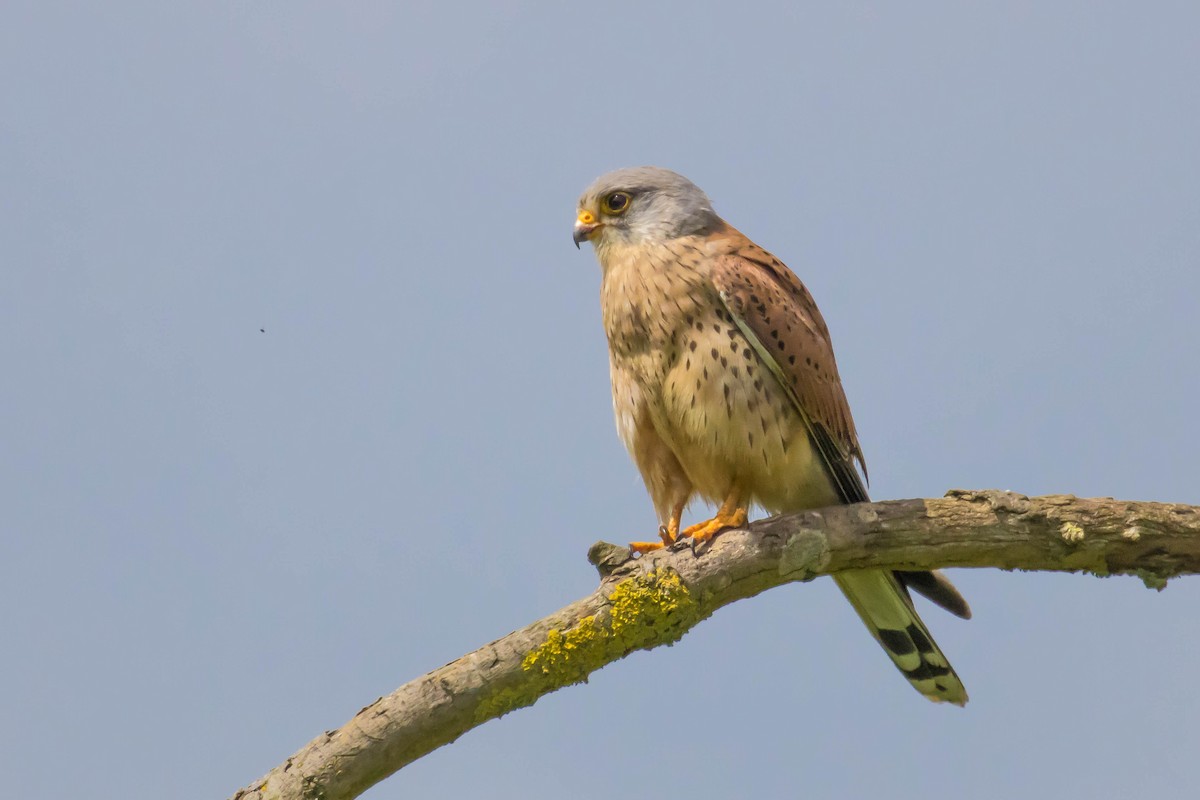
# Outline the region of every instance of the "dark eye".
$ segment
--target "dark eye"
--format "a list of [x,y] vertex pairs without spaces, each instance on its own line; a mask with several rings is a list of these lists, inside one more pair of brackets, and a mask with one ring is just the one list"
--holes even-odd
[[630,200],[630,194],[623,192],[615,192],[608,195],[604,200],[604,207],[606,211],[612,214],[619,214],[624,212],[628,207]]

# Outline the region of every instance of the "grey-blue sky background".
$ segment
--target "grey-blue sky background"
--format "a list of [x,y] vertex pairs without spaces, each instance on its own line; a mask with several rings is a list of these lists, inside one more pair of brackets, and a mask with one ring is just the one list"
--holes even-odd
[[[706,189],[723,215],[792,266],[816,294],[831,328],[878,498],[935,496],[953,486],[1198,502],[1200,247],[1200,11],[1194,3],[600,3],[5,3],[0,11],[0,643],[0,768],[7,797],[225,797],[379,695],[592,590],[587,545],[652,533],[654,515],[613,427],[593,254],[570,246],[575,198],[599,172],[650,162],[678,169]],[[926,703],[899,677],[829,581],[783,588],[720,612],[672,648],[635,655],[419,761],[366,797],[843,797],[1180,796],[1188,792],[1200,743],[1200,581],[1182,580],[1155,594],[1135,580],[973,571],[955,574],[977,613],[967,624],[930,609],[925,617],[973,695],[965,711]]]

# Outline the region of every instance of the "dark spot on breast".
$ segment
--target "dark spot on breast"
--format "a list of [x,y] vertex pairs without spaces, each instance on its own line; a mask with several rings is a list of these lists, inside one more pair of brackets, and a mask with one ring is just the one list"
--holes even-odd
[[719,354],[717,348],[716,349],[715,347],[711,349],[711,354],[714,359],[718,358]]
[[788,359],[789,364],[794,365],[796,360],[795,355],[790,355],[789,354]]
[[778,349],[782,351],[785,347],[784,341],[780,341],[776,344],[778,344]]
[[697,349],[697,342],[693,340],[689,342],[689,350],[693,352]]
[[779,334],[778,329],[773,329],[770,333],[771,338],[775,339],[779,339]]
[[751,358],[752,353],[750,348],[746,347],[743,351],[743,357],[747,360]]
[[733,366],[731,370],[733,378],[738,378],[739,376],[739,369],[737,366]]
[[726,357],[721,355],[720,360],[721,365],[724,369],[728,367],[728,361]]

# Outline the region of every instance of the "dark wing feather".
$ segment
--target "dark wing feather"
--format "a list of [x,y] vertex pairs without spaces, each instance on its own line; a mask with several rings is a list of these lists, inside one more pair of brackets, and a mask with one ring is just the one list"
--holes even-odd
[[[839,377],[828,328],[810,292],[790,269],[769,253],[747,240],[735,253],[719,260],[712,279],[734,320],[756,347],[762,345],[764,360],[788,392],[807,425],[811,439],[840,495],[845,503],[867,502],[869,498],[864,483],[867,470],[847,400]],[[966,601],[940,572],[897,572],[902,584],[956,615],[968,619],[971,613]],[[862,476],[855,468],[855,460],[862,469]]]
[[[735,323],[788,394],[807,427],[811,441],[844,503],[868,501],[864,479],[854,467],[855,460],[866,470],[849,407],[838,373],[828,329],[810,293],[793,273],[777,259],[747,240],[734,253],[718,259],[711,278]],[[833,576],[878,642],[913,686],[932,700],[964,704],[968,693],[912,606],[906,585],[962,617],[970,614],[965,602],[941,574],[865,570],[840,573]]]
[[895,575],[904,586],[920,594],[947,611],[963,619],[970,619],[972,614],[966,599],[940,570],[931,571],[896,571]]
[[864,480],[853,465],[855,460],[866,469],[851,414],[839,377],[828,330],[812,296],[796,276],[776,258],[750,243],[735,254],[718,259],[712,279],[730,313],[791,397],[793,404],[804,420],[813,442],[844,503],[868,501]]

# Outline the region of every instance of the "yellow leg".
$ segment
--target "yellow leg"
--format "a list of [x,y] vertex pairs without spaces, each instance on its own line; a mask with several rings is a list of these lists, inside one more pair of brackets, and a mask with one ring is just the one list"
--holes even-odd
[[748,517],[748,508],[741,504],[740,492],[734,489],[725,500],[713,518],[689,527],[682,532],[681,536],[691,538],[698,544],[711,538],[722,530],[741,527],[746,524]]
[[629,546],[632,551],[638,553],[644,553],[670,546],[679,538],[679,531],[683,510],[686,504],[686,500],[676,505],[667,524],[659,527],[659,534],[661,541],[655,542],[631,542]]

